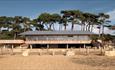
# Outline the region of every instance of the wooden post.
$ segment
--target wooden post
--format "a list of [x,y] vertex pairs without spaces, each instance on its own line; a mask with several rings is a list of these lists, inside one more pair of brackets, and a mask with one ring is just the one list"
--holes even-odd
[[21,52],[23,52],[23,49],[21,45],[20,46]]
[[30,49],[34,48],[32,46],[32,45],[30,45]]
[[66,47],[67,51],[69,47],[67,43]]
[[5,50],[6,46],[5,44],[3,48],[4,48]]
[[1,50],[1,54],[3,54],[2,48],[4,47],[0,46]]
[[86,52],[86,45],[84,43],[83,48],[83,52],[86,53],[85,50]]
[[12,54],[14,54],[13,50],[14,46],[13,43],[11,47]]
[[49,44],[47,44],[47,52],[49,48]]
[[47,52],[49,55],[49,44],[47,44]]
[[85,50],[86,46],[84,43],[84,48]]
[[22,49],[22,46],[20,44],[20,49]]

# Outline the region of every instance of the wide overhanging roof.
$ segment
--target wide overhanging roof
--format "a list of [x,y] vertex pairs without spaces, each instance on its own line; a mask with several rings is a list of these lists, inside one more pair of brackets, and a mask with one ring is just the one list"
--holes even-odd
[[26,35],[24,36],[29,35],[90,35],[95,34],[93,32],[85,31],[29,31],[21,33],[18,35]]

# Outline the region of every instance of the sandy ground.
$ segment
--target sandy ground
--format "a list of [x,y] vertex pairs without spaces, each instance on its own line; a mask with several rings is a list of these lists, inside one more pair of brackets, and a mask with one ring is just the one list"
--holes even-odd
[[88,56],[90,55],[86,56],[81,55],[71,56],[72,57],[68,56],[58,55],[53,56],[49,55],[37,56],[39,55],[33,55],[25,57],[20,55],[16,55],[10,56],[9,55],[5,56],[1,55],[3,56],[0,56],[0,70],[115,70],[115,57],[107,58],[109,57],[99,56]]
[[81,54],[76,54],[75,56],[71,56],[57,55],[51,56],[53,55],[32,55],[24,57],[25,56],[19,55],[0,55],[0,70],[115,70],[115,57],[109,57],[97,55],[91,54],[87,55]]

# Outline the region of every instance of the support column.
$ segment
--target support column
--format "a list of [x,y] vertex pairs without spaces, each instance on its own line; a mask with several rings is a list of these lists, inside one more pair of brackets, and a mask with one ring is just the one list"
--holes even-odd
[[84,47],[83,51],[84,50],[83,52],[85,53],[86,49],[86,45],[84,43],[83,49]]
[[6,46],[5,44],[3,48],[4,48],[5,50]]
[[6,52],[6,45],[4,44],[2,49],[1,47],[2,55],[5,50]]
[[20,44],[20,49],[22,49],[22,46]]
[[21,45],[20,46],[21,51],[22,53],[23,49]]
[[67,43],[66,48],[67,49],[68,49],[69,45]]
[[0,45],[1,50],[1,54],[3,54],[3,50],[2,52],[3,47],[1,46]]
[[85,50],[86,46],[84,43],[84,48]]
[[32,45],[30,45],[30,49],[34,48],[32,46]]
[[47,51],[49,48],[49,44],[47,44]]
[[12,52],[12,54],[14,54],[13,49],[14,49],[14,45],[12,44],[11,48]]
[[47,52],[49,55],[49,51],[48,53],[49,49],[49,44],[47,44]]

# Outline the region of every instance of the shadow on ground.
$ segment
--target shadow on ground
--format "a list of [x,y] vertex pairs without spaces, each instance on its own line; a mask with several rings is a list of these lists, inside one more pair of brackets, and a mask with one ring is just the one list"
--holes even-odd
[[89,65],[94,67],[95,66],[100,66],[104,67],[115,66],[115,57],[111,57],[101,56],[82,56],[80,57],[76,57],[72,58],[72,62],[75,63],[80,64]]

